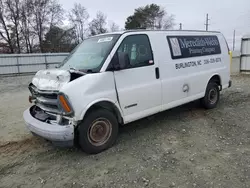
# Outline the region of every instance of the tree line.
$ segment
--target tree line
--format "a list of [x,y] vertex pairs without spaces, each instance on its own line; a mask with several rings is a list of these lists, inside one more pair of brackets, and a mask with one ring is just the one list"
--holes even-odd
[[87,37],[103,33],[132,29],[171,29],[174,25],[174,15],[168,15],[164,8],[155,4],[146,5],[135,9],[134,14],[127,17],[125,24],[124,29],[120,28],[117,24],[112,21],[108,23],[106,15],[100,11],[97,12],[95,17],[91,19],[85,7],[79,3],[75,3],[72,9],[68,11],[64,10],[58,0],[0,0],[0,47],[5,43],[4,47],[7,48],[7,52],[11,53],[60,52],[69,52],[77,45],[83,41]]

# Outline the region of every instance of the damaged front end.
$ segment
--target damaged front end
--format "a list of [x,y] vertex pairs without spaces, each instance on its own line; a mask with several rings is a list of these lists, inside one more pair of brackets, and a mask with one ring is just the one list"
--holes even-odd
[[60,103],[60,96],[63,96],[64,104],[66,100],[67,105],[69,106],[68,100],[66,96],[59,92],[62,87],[66,84],[72,81],[72,75],[76,78],[76,73],[65,70],[51,69],[53,70],[42,70],[37,72],[33,79],[31,85],[30,83],[29,88],[31,95],[29,101],[35,104],[32,111],[32,115],[39,120],[44,122],[61,124],[70,123],[68,120],[73,114],[73,108],[70,106],[70,111],[65,111],[63,104]]
[[68,113],[66,117],[66,115],[63,108],[61,106],[58,97],[59,99],[59,92],[57,91],[46,91],[38,90],[36,86],[35,86],[31,83],[29,86],[30,93],[31,91],[30,102],[35,105],[33,105],[30,111],[31,111],[32,116],[41,121],[44,122],[51,124],[58,124],[63,125],[72,123],[74,122],[69,122],[70,119],[72,119],[73,111],[72,106],[71,109],[72,113],[69,115]]
[[56,69],[50,70],[43,70],[37,72],[29,86],[30,94],[29,101],[34,105],[30,108],[24,112],[24,119],[27,125],[28,129],[32,132],[37,135],[45,138],[48,140],[59,143],[63,142],[67,142],[67,145],[73,144],[74,132],[74,128],[77,123],[73,120],[74,111],[67,96],[60,92],[60,89],[66,84],[75,79],[84,75],[85,74],[73,70],[71,71]]

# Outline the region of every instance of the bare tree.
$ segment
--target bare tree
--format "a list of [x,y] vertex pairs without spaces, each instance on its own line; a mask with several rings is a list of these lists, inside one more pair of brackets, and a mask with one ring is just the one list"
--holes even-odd
[[15,34],[14,37],[16,38],[17,52],[20,53],[21,53],[20,38],[20,0],[6,0],[7,13],[7,17],[9,21],[11,21],[13,25],[13,29]]
[[0,0],[0,41],[5,41],[8,45],[10,49],[11,53],[17,52],[20,53],[25,50],[28,53],[32,53],[35,48],[42,52],[43,52],[43,45],[45,34],[49,31],[52,26],[58,26],[62,24],[63,18],[63,11],[62,7],[58,2],[58,0]]
[[90,22],[89,27],[90,31],[90,35],[95,35],[103,33],[106,33],[107,32],[106,23],[107,25],[106,18],[107,18],[103,13],[99,11],[98,13],[97,11],[96,17],[97,18],[95,18]]
[[174,19],[175,21],[174,16],[175,15],[168,15],[167,12],[164,11],[164,15],[161,17],[156,17],[155,22],[155,24],[153,28],[156,29],[169,29],[173,28],[174,24],[175,26]]
[[35,33],[32,29],[32,15],[33,13],[32,0],[23,0],[21,7],[21,33],[23,37],[24,43],[26,50],[27,53],[32,53],[33,51],[33,42],[35,37]]
[[14,53],[14,48],[12,42],[11,35],[10,31],[11,33],[10,27],[12,26],[8,25],[6,16],[7,14],[7,8],[4,0],[0,0],[0,35],[3,40],[7,43],[8,43],[8,45],[10,49],[11,53]]
[[74,34],[76,35],[76,39],[77,43],[79,43],[85,38],[87,30],[88,30],[87,26],[88,18],[89,20],[89,15],[86,9],[80,3],[76,3],[75,2],[74,7],[70,12],[69,15],[69,19],[70,23],[74,28]]
[[58,0],[34,0],[32,1],[33,15],[33,21],[32,19],[33,28],[37,36],[39,41],[40,51],[43,52],[43,44],[42,46],[44,36],[46,31],[48,30],[51,25],[57,25],[60,20],[60,18],[62,18],[63,13],[63,9],[62,9],[60,4],[56,1]]
[[174,15],[171,15],[169,16],[164,19],[163,20],[163,24],[162,28],[165,29],[170,29],[174,27],[175,26],[174,19],[175,21]]
[[64,18],[64,11],[61,4],[59,4],[57,0],[51,0],[50,5],[50,16],[49,14],[50,19],[49,21],[50,27],[53,26],[57,25],[57,26],[62,24],[64,22],[62,21]]
[[109,24],[109,30],[112,32],[119,31],[120,30],[119,26],[114,22],[112,20]]

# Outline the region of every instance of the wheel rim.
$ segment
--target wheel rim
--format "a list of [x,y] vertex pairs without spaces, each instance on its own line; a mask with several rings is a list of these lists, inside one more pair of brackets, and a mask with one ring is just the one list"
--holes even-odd
[[215,104],[217,102],[218,96],[217,90],[215,88],[210,90],[208,95],[208,99],[210,103],[211,104]]
[[95,146],[100,146],[104,144],[108,141],[110,137],[112,132],[112,128],[111,124],[109,120],[105,118],[98,118],[98,119],[94,121],[91,125],[89,129],[88,135],[88,139],[91,144]]

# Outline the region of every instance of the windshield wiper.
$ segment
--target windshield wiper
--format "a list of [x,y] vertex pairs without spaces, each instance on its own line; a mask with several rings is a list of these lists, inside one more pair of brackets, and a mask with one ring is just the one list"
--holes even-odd
[[71,69],[69,70],[76,73],[85,74],[97,73],[97,71],[95,71],[92,69],[77,69],[73,67],[68,68]]
[[86,73],[80,70],[75,69],[77,68],[71,67],[70,68],[70,72],[72,72],[80,74],[85,75]]

